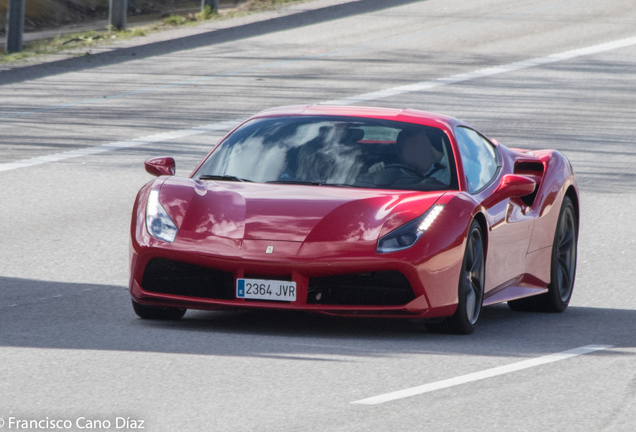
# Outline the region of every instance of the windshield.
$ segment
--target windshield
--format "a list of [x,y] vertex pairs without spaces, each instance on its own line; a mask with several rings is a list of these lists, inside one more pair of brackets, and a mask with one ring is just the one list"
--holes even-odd
[[296,116],[256,119],[243,125],[223,141],[192,177],[199,180],[244,181],[264,183],[281,183],[427,191],[457,189],[454,160],[446,134],[440,129],[407,123],[363,118],[320,116]]

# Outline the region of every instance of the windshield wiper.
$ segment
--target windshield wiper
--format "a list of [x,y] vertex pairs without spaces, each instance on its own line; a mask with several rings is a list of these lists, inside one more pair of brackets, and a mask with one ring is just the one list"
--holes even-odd
[[324,182],[314,181],[292,180],[275,180],[271,181],[267,181],[266,183],[275,184],[292,184],[305,185],[309,185],[320,186],[325,184]]
[[269,181],[265,183],[280,184],[294,184],[305,185],[322,186],[345,187],[365,187],[363,186],[359,186],[348,184],[342,184],[328,183],[320,181],[313,181],[291,180],[276,180],[272,181]]
[[355,185],[351,184],[347,184],[341,183],[342,184],[330,183],[321,183],[322,186],[342,187],[351,188],[366,188],[366,186]]
[[202,175],[197,179],[202,180],[211,180],[228,181],[249,182],[254,182],[251,180],[245,179],[234,176],[228,175]]

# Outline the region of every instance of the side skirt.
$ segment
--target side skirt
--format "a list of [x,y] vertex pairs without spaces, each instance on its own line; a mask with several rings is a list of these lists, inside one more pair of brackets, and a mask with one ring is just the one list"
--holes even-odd
[[531,296],[542,294],[548,292],[547,284],[534,276],[529,274],[523,274],[506,282],[491,290],[485,293],[483,305],[485,306]]

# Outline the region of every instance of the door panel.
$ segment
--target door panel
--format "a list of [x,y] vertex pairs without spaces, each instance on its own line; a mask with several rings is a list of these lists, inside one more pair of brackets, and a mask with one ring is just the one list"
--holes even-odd
[[490,225],[490,231],[488,235],[488,252],[486,266],[486,283],[485,292],[489,291],[525,272],[526,264],[526,257],[534,226],[534,218],[524,213],[525,207],[519,199],[514,198],[504,200],[496,204],[486,211]]

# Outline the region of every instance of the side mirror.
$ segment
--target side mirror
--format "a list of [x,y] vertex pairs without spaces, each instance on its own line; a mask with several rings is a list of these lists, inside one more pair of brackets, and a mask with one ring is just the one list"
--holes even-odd
[[503,176],[502,180],[496,190],[494,191],[493,195],[500,199],[518,197],[522,197],[531,194],[536,189],[536,182],[532,179],[522,175],[508,174]]
[[145,161],[144,164],[145,170],[150,174],[156,176],[168,175],[171,176],[175,174],[176,170],[176,164],[175,160],[171,157],[157,157]]

